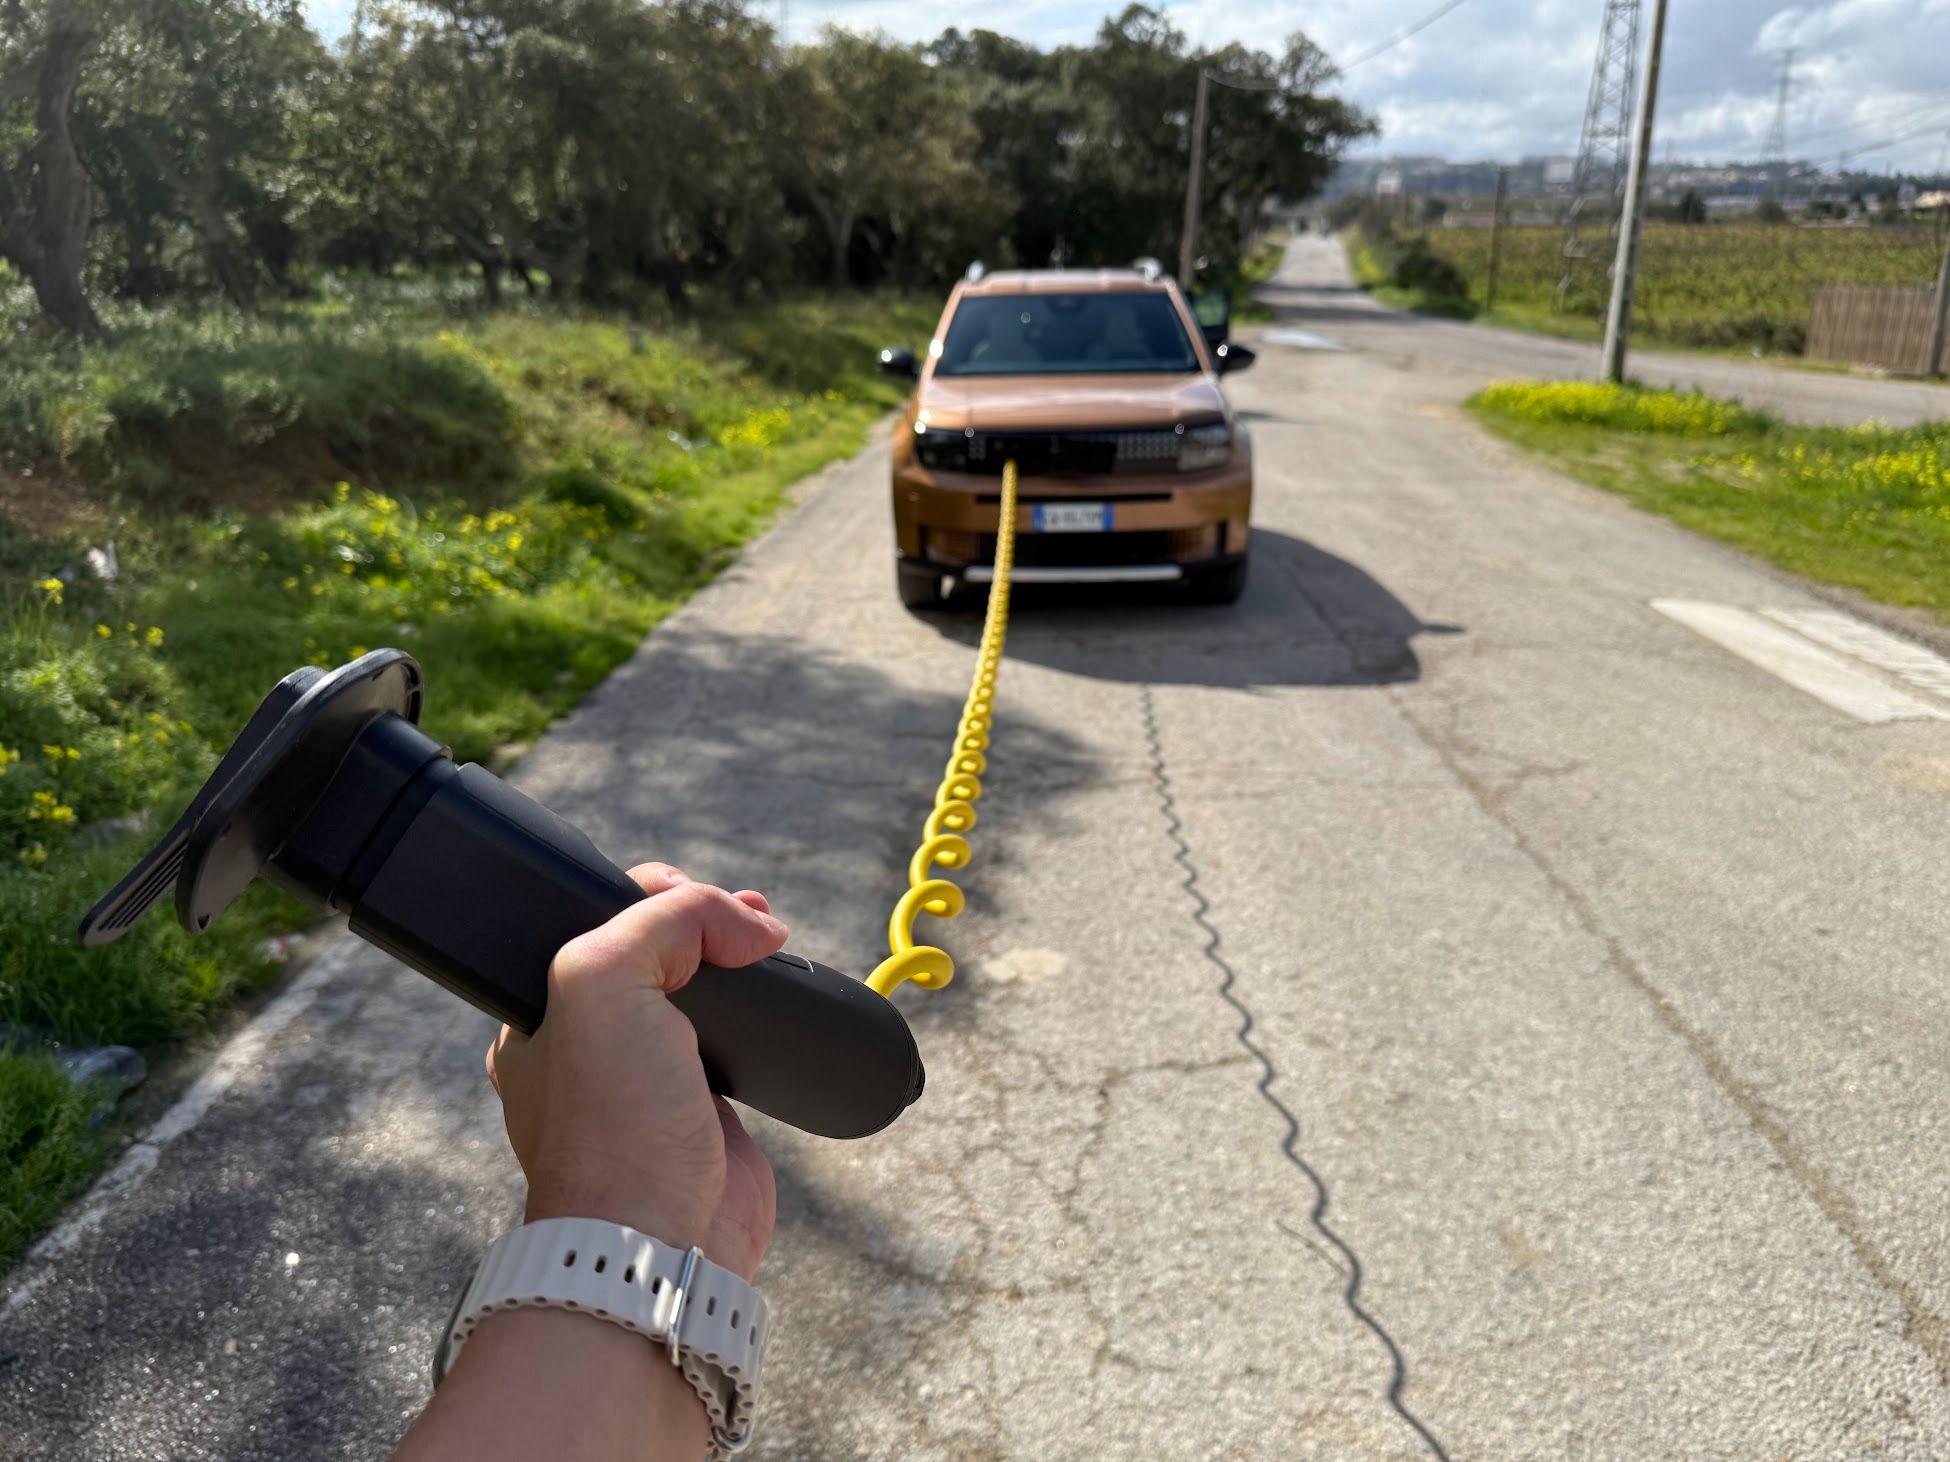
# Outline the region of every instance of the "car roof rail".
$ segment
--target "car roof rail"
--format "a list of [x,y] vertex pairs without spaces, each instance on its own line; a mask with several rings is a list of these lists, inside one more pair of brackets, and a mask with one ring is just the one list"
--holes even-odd
[[987,272],[986,265],[979,259],[971,262],[964,275],[966,281],[972,283],[979,282]]
[[1138,271],[1146,280],[1154,281],[1162,277],[1164,272],[1162,263],[1153,256],[1141,256],[1133,261],[1131,267]]

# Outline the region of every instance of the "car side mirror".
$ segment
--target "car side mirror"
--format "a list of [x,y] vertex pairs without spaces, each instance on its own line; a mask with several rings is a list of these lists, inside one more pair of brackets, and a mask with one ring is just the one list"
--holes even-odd
[[908,348],[886,348],[879,351],[878,360],[880,370],[887,376],[905,379],[915,379],[919,373],[915,353]]
[[1230,290],[1214,289],[1195,292],[1190,301],[1194,315],[1199,324],[1207,346],[1216,352],[1228,340],[1232,300]]
[[1256,359],[1256,352],[1245,345],[1227,342],[1216,346],[1219,373],[1224,374],[1246,369],[1252,365]]

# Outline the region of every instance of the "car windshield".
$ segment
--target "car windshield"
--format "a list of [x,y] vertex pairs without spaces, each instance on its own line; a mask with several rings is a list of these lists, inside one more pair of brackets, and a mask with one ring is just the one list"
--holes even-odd
[[1053,293],[964,297],[952,316],[934,372],[938,376],[1196,372],[1203,367],[1170,297],[1161,291]]

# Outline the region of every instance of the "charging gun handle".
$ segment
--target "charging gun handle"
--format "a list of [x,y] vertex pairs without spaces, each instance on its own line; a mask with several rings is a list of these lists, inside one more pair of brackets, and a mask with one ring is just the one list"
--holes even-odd
[[[576,828],[479,766],[439,761],[429,766],[387,818],[401,834],[372,840],[385,854],[376,867],[355,868],[343,891],[354,931],[516,1029],[532,1033],[545,1017],[548,968],[558,948],[646,896]],[[924,1074],[912,1032],[895,1006],[860,982],[805,957],[783,953],[734,970],[705,965],[671,1000],[692,1021],[712,1090],[816,1135],[851,1139],[880,1131],[920,1095]]]

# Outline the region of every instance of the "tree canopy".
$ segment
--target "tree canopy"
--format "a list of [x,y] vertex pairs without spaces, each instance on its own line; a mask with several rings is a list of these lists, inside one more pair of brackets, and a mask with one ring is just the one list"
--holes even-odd
[[600,300],[648,288],[681,306],[702,288],[736,297],[800,283],[930,285],[954,276],[977,256],[992,264],[1114,263],[1175,252],[1199,69],[1248,85],[1212,87],[1201,242],[1220,265],[1239,256],[1267,199],[1307,195],[1371,121],[1332,93],[1332,62],[1301,34],[1280,54],[1194,49],[1160,10],[1136,4],[1104,22],[1092,45],[1043,50],[992,32],[950,30],[923,47],[829,29],[811,44],[789,45],[744,0],[362,0],[351,33],[329,46],[308,27],[297,0],[0,0],[0,256],[31,283],[48,318],[70,330],[95,328],[94,299],[220,293],[246,311],[266,292],[297,293],[316,268],[473,270],[490,304],[509,286]]

